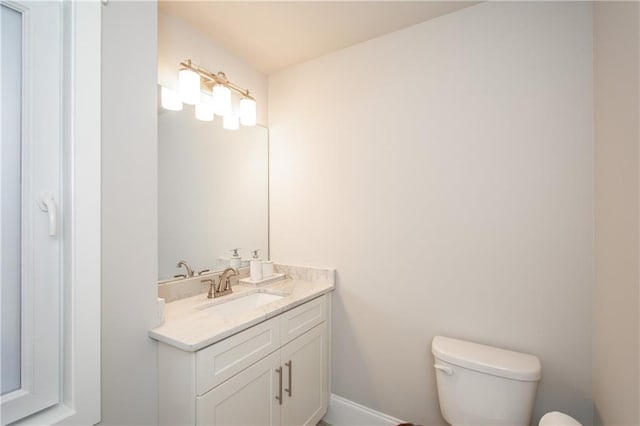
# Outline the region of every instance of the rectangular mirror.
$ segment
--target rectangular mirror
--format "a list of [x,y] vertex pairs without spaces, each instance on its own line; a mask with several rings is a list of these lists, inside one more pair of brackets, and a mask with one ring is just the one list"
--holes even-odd
[[220,270],[218,258],[230,258],[232,249],[238,248],[243,259],[249,259],[251,250],[259,249],[262,260],[268,259],[268,130],[262,126],[242,127],[237,130],[227,130],[222,127],[222,118],[217,116],[210,122],[198,121],[194,116],[193,106],[185,105],[182,111],[159,111],[158,124],[158,198],[159,208],[158,227],[158,275],[160,281],[170,280],[186,271],[176,266],[181,259],[187,261],[196,273],[207,269],[211,271]]

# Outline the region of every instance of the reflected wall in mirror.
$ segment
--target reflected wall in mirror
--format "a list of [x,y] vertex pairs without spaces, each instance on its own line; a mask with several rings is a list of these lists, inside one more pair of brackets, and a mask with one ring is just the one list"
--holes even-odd
[[259,126],[245,127],[241,126],[239,130],[227,130],[222,128],[222,118],[217,116],[210,123],[194,119],[193,107],[185,104],[185,111],[159,111],[158,124],[158,198],[159,207],[158,220],[158,252],[159,280],[164,281],[186,271],[176,267],[179,260],[186,260],[196,272],[207,269],[213,271],[219,269],[217,259],[231,257],[230,249],[240,248],[239,252],[243,259],[249,259],[251,250],[259,249],[262,260],[268,260],[268,129]]

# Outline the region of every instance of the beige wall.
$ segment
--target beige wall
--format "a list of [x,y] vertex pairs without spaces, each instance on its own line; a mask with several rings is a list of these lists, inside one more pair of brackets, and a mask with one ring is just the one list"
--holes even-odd
[[155,326],[157,287],[157,105],[156,94],[157,50],[156,37],[157,27],[156,2],[111,1],[103,8],[102,35],[102,304],[102,377],[102,423],[108,425],[157,425],[157,344],[147,336],[148,330]]
[[481,4],[278,72],[269,78],[271,245],[273,258],[279,262],[337,267],[339,284],[334,297],[332,392],[392,416],[428,425],[441,424],[430,350],[431,339],[439,334],[477,341],[539,355],[544,369],[536,406],[535,421],[547,410],[558,409],[570,413],[586,425],[592,422],[591,387],[591,293],[593,282],[592,6],[582,3],[516,3],[494,2]]
[[158,16],[158,84],[173,88],[177,87],[177,75],[180,62],[189,59],[213,72],[223,71],[232,82],[251,91],[257,102],[257,123],[266,126],[268,118],[267,111],[267,77],[233,54],[219,46],[213,41],[193,28],[177,17],[166,13],[160,10]]
[[596,424],[613,425],[636,425],[640,423],[639,410],[638,368],[639,356],[638,277],[639,255],[639,185],[639,131],[638,127],[639,109],[639,25],[640,19],[638,2],[599,2],[594,5],[594,66],[595,134],[596,276],[593,299],[593,394]]

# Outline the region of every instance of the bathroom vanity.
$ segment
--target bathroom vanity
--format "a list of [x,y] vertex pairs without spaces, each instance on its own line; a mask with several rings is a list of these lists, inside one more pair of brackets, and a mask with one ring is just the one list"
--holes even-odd
[[285,280],[263,286],[236,285],[232,295],[212,300],[201,294],[168,303],[165,310],[166,322],[150,332],[150,336],[159,341],[159,424],[204,425],[315,425],[326,414],[329,392],[329,363],[331,292],[334,287],[334,270],[322,270],[309,273],[308,268],[303,271],[290,270]]

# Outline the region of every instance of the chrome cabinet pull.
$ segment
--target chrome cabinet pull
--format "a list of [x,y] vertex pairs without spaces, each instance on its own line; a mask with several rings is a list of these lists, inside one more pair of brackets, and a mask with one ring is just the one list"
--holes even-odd
[[279,401],[279,405],[282,405],[282,367],[278,367],[275,371],[278,373],[279,377],[279,392],[278,396],[274,397]]
[[288,389],[285,389],[285,390],[289,395],[290,398],[292,395],[292,362],[290,359],[286,364],[285,362],[285,366],[287,366],[289,370],[288,381]]

